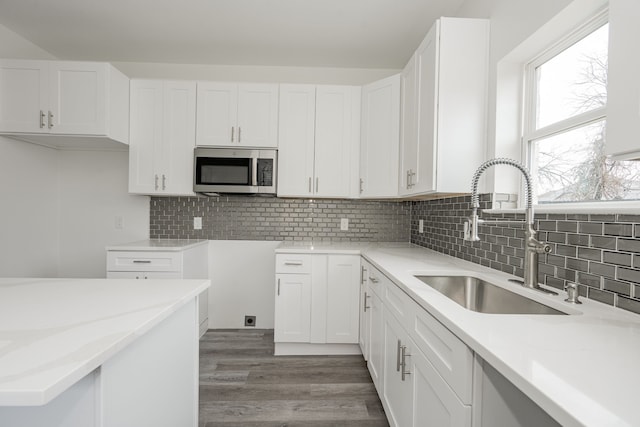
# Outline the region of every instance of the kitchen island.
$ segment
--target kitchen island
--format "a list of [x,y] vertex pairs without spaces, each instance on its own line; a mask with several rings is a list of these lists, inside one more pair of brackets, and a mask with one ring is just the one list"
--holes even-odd
[[208,288],[209,280],[175,280],[21,279],[0,279],[0,425],[28,427],[48,425],[59,427],[84,426],[196,426],[198,417],[198,312],[197,296]]

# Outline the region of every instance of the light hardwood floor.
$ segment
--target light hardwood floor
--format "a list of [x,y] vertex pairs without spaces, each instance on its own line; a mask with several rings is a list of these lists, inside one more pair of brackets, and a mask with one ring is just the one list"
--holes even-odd
[[388,426],[387,420],[362,356],[273,356],[273,330],[209,330],[200,342],[200,427],[333,427],[369,427]]

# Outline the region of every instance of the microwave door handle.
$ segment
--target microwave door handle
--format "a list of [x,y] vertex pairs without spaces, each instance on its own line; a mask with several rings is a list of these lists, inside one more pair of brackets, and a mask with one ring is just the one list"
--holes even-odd
[[252,160],[252,165],[251,184],[252,186],[257,187],[258,185],[257,176],[257,172],[258,158],[254,157],[250,160]]

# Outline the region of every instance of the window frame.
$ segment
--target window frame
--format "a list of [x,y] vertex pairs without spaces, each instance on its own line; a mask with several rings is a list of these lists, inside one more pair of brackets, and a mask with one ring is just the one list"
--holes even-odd
[[[581,113],[540,128],[536,130],[537,104],[537,68],[580,41],[609,22],[608,9],[603,9],[549,45],[530,60],[525,62],[523,68],[523,99],[521,149],[523,162],[531,172],[535,170],[533,163],[534,141],[547,138],[589,125],[596,122],[607,119],[607,106],[599,107],[589,111]],[[537,211],[543,211],[547,208],[556,212],[564,208],[571,210],[614,208],[640,206],[640,202],[632,200],[626,201],[593,201],[571,202],[554,202],[539,204],[537,198],[537,191],[534,191],[534,203]],[[521,195],[525,194],[523,185],[521,189]]]

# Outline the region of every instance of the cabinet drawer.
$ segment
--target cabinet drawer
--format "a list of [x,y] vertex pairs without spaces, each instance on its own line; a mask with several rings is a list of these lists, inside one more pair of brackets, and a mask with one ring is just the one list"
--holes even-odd
[[413,305],[416,304],[410,297],[390,280],[386,276],[382,276],[383,286],[383,303],[390,313],[392,313],[405,329],[409,330],[411,327],[411,316],[413,312]]
[[311,274],[311,259],[312,255],[304,254],[276,254],[276,273]]
[[367,276],[368,284],[369,284],[369,288],[379,296],[383,296],[383,287],[386,282],[390,282],[389,279],[373,266],[369,265],[369,268],[364,272]]
[[172,271],[176,272],[182,270],[182,253],[178,252],[150,252],[128,251],[109,251],[107,254],[107,271],[156,271],[167,272]]
[[417,346],[427,357],[435,369],[457,395],[464,404],[472,404],[472,379],[473,353],[464,343],[436,319],[415,303],[413,303],[409,334]]

